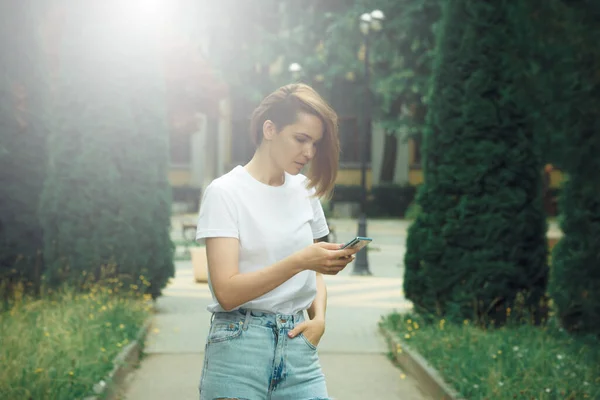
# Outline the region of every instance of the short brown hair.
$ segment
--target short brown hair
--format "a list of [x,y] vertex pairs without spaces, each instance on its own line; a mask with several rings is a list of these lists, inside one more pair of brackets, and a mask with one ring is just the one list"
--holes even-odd
[[329,197],[335,184],[338,167],[340,147],[338,131],[338,121],[337,114],[315,90],[306,84],[289,84],[278,89],[266,97],[254,111],[251,118],[250,133],[254,144],[258,147],[262,141],[263,135],[262,129],[265,121],[269,120],[273,122],[279,132],[286,126],[296,122],[298,113],[302,112],[316,116],[320,118],[324,128],[323,136],[318,145],[316,154],[312,161],[308,174],[309,188],[316,188],[316,196]]

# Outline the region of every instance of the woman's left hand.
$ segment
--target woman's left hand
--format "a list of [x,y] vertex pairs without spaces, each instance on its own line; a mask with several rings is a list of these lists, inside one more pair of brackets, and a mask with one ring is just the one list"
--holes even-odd
[[322,319],[314,319],[312,320],[306,320],[299,324],[294,327],[288,334],[289,337],[292,338],[296,337],[302,333],[308,341],[317,347],[324,333],[325,329],[325,321]]

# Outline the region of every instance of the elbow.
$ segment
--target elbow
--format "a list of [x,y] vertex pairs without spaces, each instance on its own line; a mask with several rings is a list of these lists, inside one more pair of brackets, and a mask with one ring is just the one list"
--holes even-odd
[[221,307],[222,308],[227,312],[231,311],[234,309],[239,305],[232,296],[230,296],[222,292],[215,292],[215,295],[216,299]]
[[220,301],[219,302],[219,303],[225,312],[229,312],[234,310],[236,307],[236,305],[231,303],[224,303]]

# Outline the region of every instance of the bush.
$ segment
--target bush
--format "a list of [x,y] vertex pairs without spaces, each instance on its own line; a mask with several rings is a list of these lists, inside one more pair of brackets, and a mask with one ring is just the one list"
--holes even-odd
[[[413,201],[416,190],[414,186],[409,185],[389,184],[382,184],[380,185],[374,185],[367,194],[367,207],[366,212],[369,217],[394,217],[399,218],[404,216],[409,205]],[[336,185],[330,204],[337,202],[348,202],[361,203],[362,199],[362,188],[358,185]]]
[[420,206],[417,201],[413,201],[409,206],[407,209],[405,216],[408,219],[414,220],[415,219],[419,216],[422,210]]
[[331,203],[340,202],[356,202],[360,203],[362,198],[362,187],[359,185],[336,185],[334,189],[333,195],[331,199]]
[[368,206],[367,215],[375,217],[404,217],[407,210],[414,198],[416,188],[410,185],[382,184],[373,186]]
[[472,0],[446,2],[438,36],[438,49],[435,61],[423,151],[424,161],[424,184],[420,187],[417,200],[423,210],[409,229],[405,259],[404,291],[419,313],[436,315],[461,321],[466,318],[478,320],[481,324],[503,323],[508,308],[514,309],[517,301],[524,303],[527,309],[538,310],[538,320],[544,316],[544,301],[548,272],[547,259],[546,224],[541,195],[541,178],[542,162],[528,115],[527,68],[512,56],[527,49],[528,10],[521,9],[523,2],[500,1],[491,3]]
[[75,290],[65,289],[37,300],[17,296],[10,309],[0,313],[0,337],[2,341],[0,348],[0,363],[8,368],[0,368],[0,399],[69,399],[82,398],[92,394],[93,386],[113,369],[113,360],[123,347],[135,339],[136,335],[150,314],[148,302],[139,296],[122,294],[116,296],[113,289],[93,287],[88,294],[76,294]]
[[[110,17],[117,3],[110,1],[97,5],[95,14],[86,9],[88,5],[81,3],[68,8],[63,29],[63,51],[61,55],[61,73],[57,90],[57,114],[61,117],[50,137],[49,150],[51,160],[42,196],[41,217],[45,240],[44,253],[48,283],[54,286],[67,282],[76,289],[91,277],[98,279],[103,268],[108,268],[112,276],[135,285],[156,297],[174,273],[173,248],[169,233],[171,209],[171,196],[168,179],[168,132],[165,119],[163,82],[157,50],[151,44],[159,44],[159,39],[149,37],[147,32],[137,30],[125,20]],[[97,46],[90,52],[90,39],[106,40],[107,46]],[[119,31],[130,34],[128,40],[118,40]],[[142,285],[141,274],[150,282],[150,286]],[[96,21],[112,21],[107,26]]]
[[565,56],[562,64],[569,67],[570,84],[563,94],[564,101],[562,105],[568,113],[564,123],[568,129],[561,164],[568,177],[563,186],[559,201],[561,214],[561,226],[564,236],[553,249],[553,273],[550,290],[558,308],[558,313],[565,328],[572,331],[587,332],[600,336],[600,258],[598,250],[600,246],[600,181],[596,173],[600,170],[600,123],[598,117],[598,110],[600,106],[600,82],[598,78],[600,67],[600,51],[597,45],[600,38],[597,22],[600,15],[600,4],[596,2],[570,2],[568,11],[567,47],[569,51]]
[[5,55],[0,66],[0,245],[0,281],[4,289],[5,301],[10,295],[11,287],[19,283],[24,283],[27,290],[34,293],[38,290],[43,269],[41,253],[43,246],[42,232],[38,218],[38,209],[46,168],[46,139],[47,129],[42,118],[44,114],[42,103],[45,85],[41,69],[39,45],[36,38],[36,17],[33,12],[35,8],[29,1],[13,3],[1,2],[0,7],[0,15],[6,16],[0,25],[0,52]]

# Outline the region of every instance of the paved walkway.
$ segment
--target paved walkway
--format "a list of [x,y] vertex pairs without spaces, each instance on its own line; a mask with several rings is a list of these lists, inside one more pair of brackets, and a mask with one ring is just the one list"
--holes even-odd
[[[381,316],[395,310],[405,310],[411,307],[402,295],[402,262],[407,223],[403,221],[369,221],[369,235],[375,239],[368,257],[373,277],[356,277],[351,275],[352,263],[339,276],[326,276],[328,292],[327,330],[319,346],[319,354],[331,397],[342,400],[366,400],[393,399],[416,400],[427,399],[420,392],[416,383],[409,377],[402,378],[402,371],[392,365],[386,356],[387,348],[377,329],[377,323]],[[187,261],[177,262],[176,277],[158,300],[154,328],[147,341],[146,354],[139,369],[131,376],[125,399],[132,400],[171,399],[175,400],[198,399],[197,388],[201,372],[205,339],[208,332],[210,315],[205,308],[211,296],[206,284],[194,283],[191,263]],[[333,220],[340,242],[348,240],[355,236],[357,222],[350,220]],[[178,224],[174,223],[174,234],[177,235]]]

